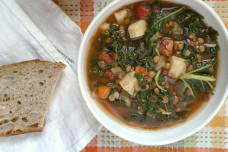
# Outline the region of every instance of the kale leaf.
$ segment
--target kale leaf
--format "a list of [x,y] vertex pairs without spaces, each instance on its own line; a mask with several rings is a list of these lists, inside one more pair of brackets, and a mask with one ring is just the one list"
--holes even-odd
[[102,69],[97,66],[95,66],[90,69],[90,73],[100,75],[98,76],[103,76],[103,72]]
[[120,99],[116,99],[113,101],[108,100],[110,101],[110,102],[116,105],[124,105],[125,104],[124,100]]
[[206,47],[206,51],[204,51],[210,55],[210,56],[214,56],[219,50],[219,46],[217,45],[214,47]]
[[178,14],[182,13],[183,11],[187,9],[187,6],[183,6],[183,7],[176,9],[175,9],[168,11],[163,11],[156,13],[152,13],[152,14],[149,19],[149,24],[151,28],[150,27],[150,32],[154,33],[158,31],[162,32],[163,27],[164,23],[170,20],[175,18]]
[[185,35],[189,35],[191,33],[197,33],[202,30],[203,26],[201,22],[201,21],[203,18],[203,16],[189,9],[185,11],[179,15],[178,20],[184,24],[185,30],[184,28]]
[[177,9],[173,9],[168,11],[161,11],[154,13],[151,14],[148,20],[149,22],[150,29],[146,31],[145,42],[148,44],[149,43],[151,36],[152,38],[154,34],[159,31],[160,32],[162,33],[164,24],[168,21],[175,18],[178,15],[188,8],[187,6],[183,6],[183,7]]
[[203,31],[199,33],[198,32],[198,36],[202,38],[210,37],[212,41],[213,42],[217,42],[217,38],[219,34],[218,32],[211,27],[208,28]]
[[199,90],[203,92],[211,92],[209,91],[213,90],[213,85],[212,85],[216,80],[214,76],[213,76],[211,71],[210,68],[214,68],[213,67],[216,63],[216,59],[214,58],[212,59],[204,60],[203,62],[195,65],[192,71],[191,71],[187,73],[183,73],[180,77],[180,78],[185,84],[191,92],[191,95],[195,98],[197,93]]
[[186,44],[185,45],[184,50],[185,48],[184,52],[185,51],[189,50],[190,51],[190,55],[188,56],[184,56],[184,58],[192,63],[198,62],[197,61],[196,54],[193,47]]
[[148,80],[146,76],[145,78],[145,76],[138,73],[135,73],[134,75],[136,78],[139,84],[142,89],[145,89],[147,84],[148,84]]
[[[203,74],[212,74],[211,69],[212,67],[213,69],[213,65],[214,67],[217,61],[216,58],[212,58],[210,59],[204,60],[200,63],[195,64],[192,70],[194,73]],[[191,71],[190,72],[191,74]]]

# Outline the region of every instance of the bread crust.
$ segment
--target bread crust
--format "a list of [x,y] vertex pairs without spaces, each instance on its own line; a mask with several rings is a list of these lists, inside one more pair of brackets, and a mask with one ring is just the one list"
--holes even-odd
[[27,129],[22,131],[23,130],[17,130],[13,132],[9,132],[5,134],[0,134],[0,137],[5,137],[17,135],[26,133],[35,132],[42,132],[43,130],[43,126],[42,128],[28,127]]
[[25,64],[30,63],[41,63],[45,65],[53,64],[51,65],[55,64],[61,67],[61,68],[65,68],[67,66],[61,62],[56,62],[46,61],[42,61],[38,59],[36,59],[34,60],[24,61],[16,63],[8,64],[9,65],[4,65],[0,67],[0,70],[2,70],[13,67],[14,66]]
[[17,130],[12,132],[8,132],[5,134],[0,134],[0,137],[4,137],[13,136],[21,134],[29,133],[34,132],[42,132],[45,125],[46,123],[46,119],[43,126],[43,127],[39,128],[34,126],[27,127],[25,130]]

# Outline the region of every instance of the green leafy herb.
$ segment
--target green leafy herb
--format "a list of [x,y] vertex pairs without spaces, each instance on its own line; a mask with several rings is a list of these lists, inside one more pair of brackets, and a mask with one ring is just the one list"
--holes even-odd
[[113,101],[109,101],[112,103],[116,105],[124,105],[125,101],[124,103],[124,100],[120,99],[116,99]]
[[184,24],[185,30],[184,30],[186,35],[189,35],[191,33],[197,33],[202,30],[203,26],[201,22],[201,21],[203,18],[204,17],[195,12],[191,10],[187,10],[180,14],[178,18],[180,22],[181,21]]
[[199,80],[202,81],[200,80],[205,81],[216,81],[216,79],[212,76],[208,76],[193,74],[189,73],[185,73],[181,75],[180,79],[192,79]]
[[100,76],[103,76],[103,73],[102,69],[101,69],[97,66],[95,66],[90,69],[90,73],[96,74]]
[[207,53],[212,56],[214,56],[218,51],[219,50],[219,46],[217,45],[214,47],[206,47],[206,53]]
[[103,72],[104,71],[109,69],[112,68],[112,65],[108,65],[102,68]]
[[163,87],[159,85],[158,80],[161,73],[161,70],[163,69],[159,69],[156,74],[154,80],[155,78],[155,82],[158,88],[164,91],[166,91]]
[[[200,64],[195,65],[194,69],[188,73],[183,73],[180,77],[180,78],[185,84],[189,89],[190,90],[193,97],[195,97],[195,93],[193,92],[198,92],[193,90],[198,90],[196,89],[203,91],[203,90],[206,91],[207,84],[212,90],[213,88],[211,82],[215,82],[216,81],[215,77],[210,74],[206,71],[205,73],[205,71],[214,65],[216,61],[215,62],[215,58],[211,59],[209,59],[204,61]],[[204,83],[205,81],[206,83],[206,84]]]
[[102,34],[104,37],[109,37],[110,36],[110,32],[108,31],[103,31]]
[[169,11],[160,11],[156,13],[152,13],[150,16],[148,21],[149,21],[150,28],[151,29],[146,31],[145,41],[147,45],[150,45],[147,47],[151,48],[151,37],[153,37],[155,33],[159,31],[160,32],[162,33],[164,24],[168,21],[175,18],[178,15],[188,8],[187,6],[184,6],[178,9],[174,9]]
[[147,77],[144,76],[138,73],[135,73],[134,75],[136,78],[139,84],[142,89],[145,89],[147,84],[148,84],[148,80]]
[[186,6],[184,6],[174,11],[170,11],[157,13],[151,16],[149,20],[149,22],[151,26],[151,32],[155,32],[159,31],[162,32],[162,30],[164,23],[168,21],[170,18],[174,18],[177,15],[181,13],[189,7]]
[[215,59],[217,58],[213,58],[211,59],[203,60],[201,63],[195,64],[193,70],[188,73],[196,73],[207,74],[211,74],[211,67],[212,69],[215,65],[217,60]]
[[93,82],[91,85],[91,88],[94,92],[96,90],[98,86],[97,83]]
[[186,50],[190,51],[190,55],[186,56],[184,56],[185,59],[193,63],[195,63],[197,61],[196,54],[193,47],[192,46],[188,46],[186,43],[184,48],[186,49],[183,51],[188,51]]
[[158,108],[159,111],[164,115],[169,115],[173,113],[171,112],[169,112],[161,108]]
[[189,30],[191,33],[195,33],[199,32],[199,30],[203,27],[201,23],[200,22],[199,18],[194,18],[193,20],[189,25]]
[[210,27],[208,28],[207,28],[201,32],[199,33],[197,33],[199,37],[204,38],[210,37],[211,41],[215,43],[217,43],[217,38],[219,34],[218,32],[211,27]]
[[195,94],[194,93],[191,85],[185,81],[185,79],[180,78],[185,84],[190,91],[192,96],[195,98]]

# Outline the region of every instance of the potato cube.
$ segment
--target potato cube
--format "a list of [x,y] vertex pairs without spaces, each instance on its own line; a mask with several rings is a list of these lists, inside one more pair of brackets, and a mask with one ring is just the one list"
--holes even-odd
[[143,36],[144,34],[145,36],[145,32],[147,28],[147,24],[146,20],[140,20],[132,24],[128,27],[129,35],[130,33],[130,38],[132,39]]
[[115,13],[114,14],[114,15],[116,19],[118,24],[123,24],[124,23],[124,19],[128,16],[128,13],[126,9],[124,9]]
[[100,29],[101,27],[102,31],[106,31],[110,30],[110,24],[109,24],[105,22],[102,24],[101,23]]
[[137,80],[134,75],[136,73],[133,71],[125,75],[119,83],[123,89],[129,93],[130,95],[134,95],[135,91],[136,86],[135,88],[135,86],[139,85],[137,81]]
[[186,65],[187,61],[181,58],[174,56],[172,56],[170,67],[168,75],[171,77],[175,78],[179,78],[179,76],[183,73],[185,73],[186,69]]

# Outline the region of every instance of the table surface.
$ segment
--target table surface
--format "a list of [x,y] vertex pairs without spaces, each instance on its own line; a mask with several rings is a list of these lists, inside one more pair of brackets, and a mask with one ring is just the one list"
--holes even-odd
[[[125,140],[115,135],[104,128],[102,128],[98,135],[81,151],[84,152],[112,152],[144,152],[148,151],[155,152],[228,152],[228,99],[221,109],[209,124],[208,124],[198,132],[191,136],[185,139],[172,144],[161,146],[145,146],[133,143]],[[86,29],[95,16],[109,3],[113,0],[53,0],[75,23],[81,27],[83,34]],[[204,2],[214,9],[216,13],[220,16],[228,30],[228,0],[204,0]]]

